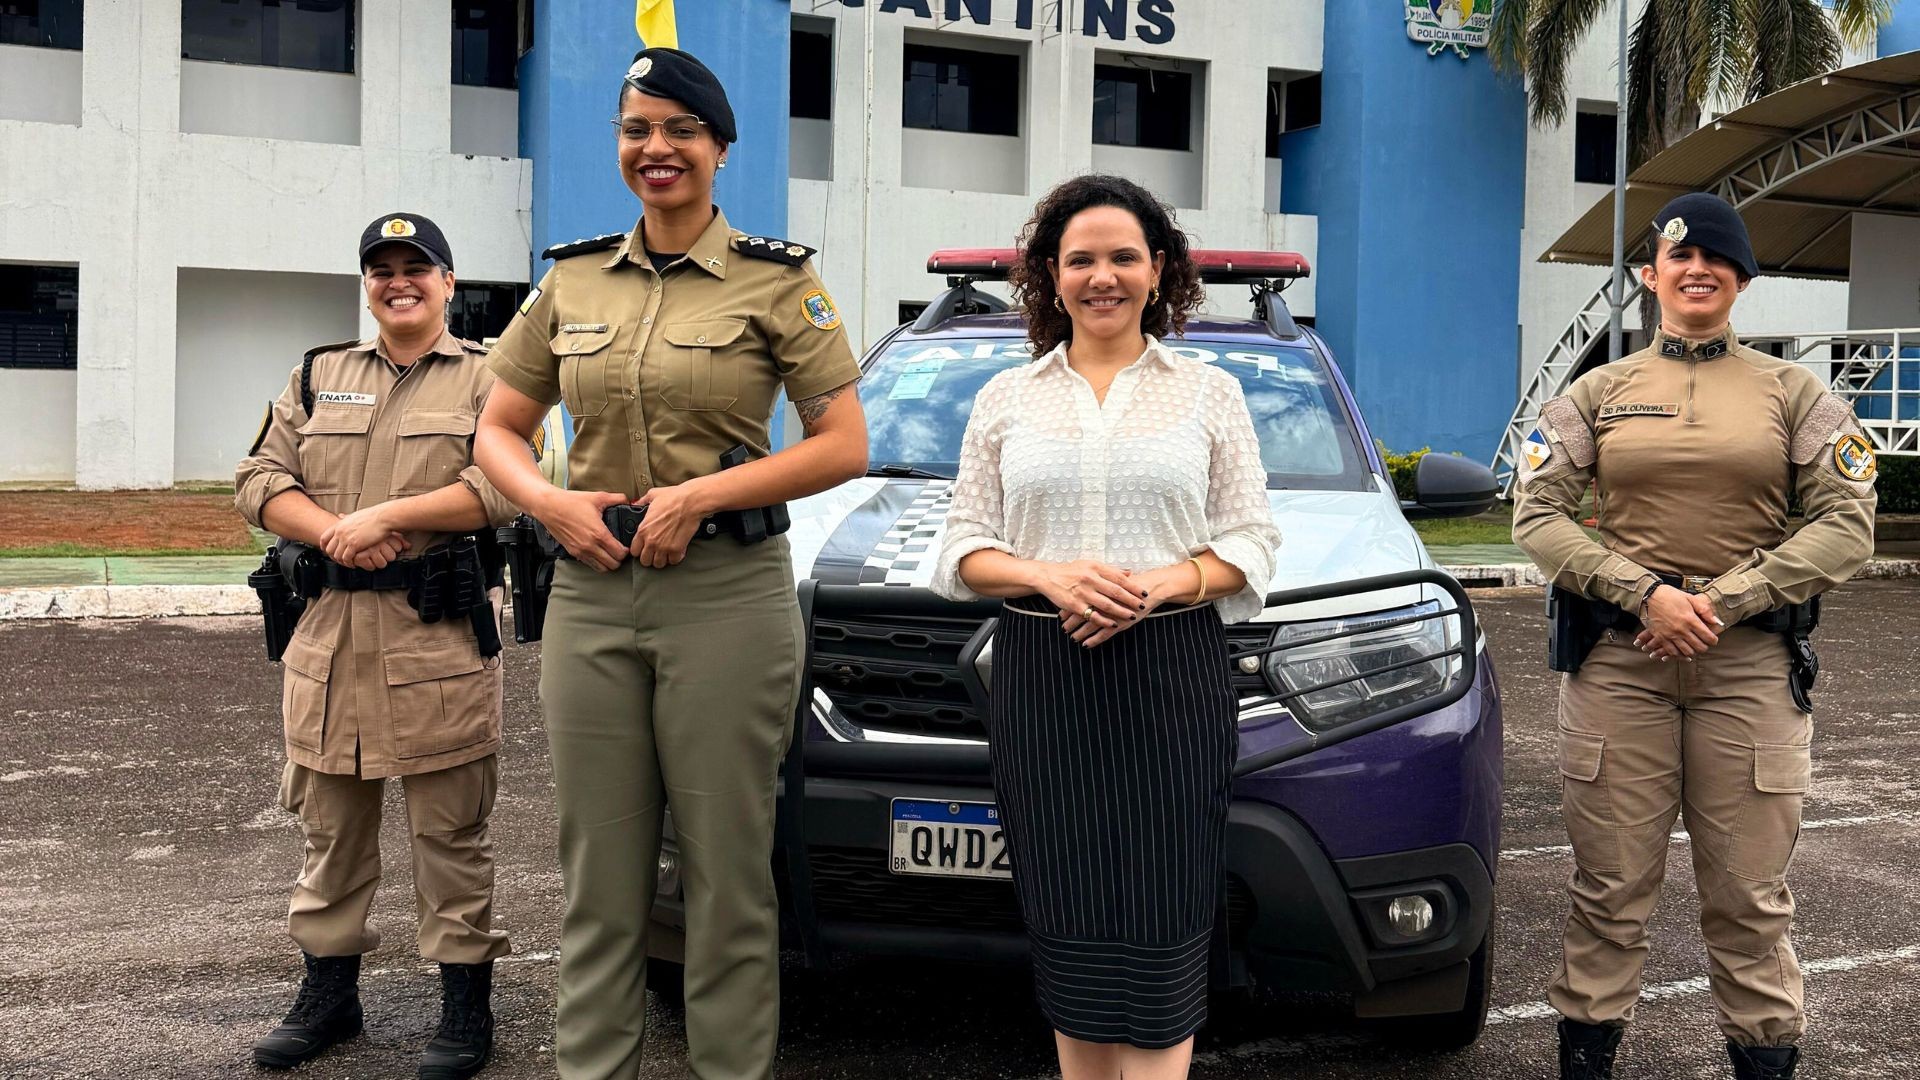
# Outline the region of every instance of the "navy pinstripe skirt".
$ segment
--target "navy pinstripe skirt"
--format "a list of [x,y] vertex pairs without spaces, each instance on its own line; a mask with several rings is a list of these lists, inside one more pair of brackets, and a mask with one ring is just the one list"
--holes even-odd
[[1175,1046],[1198,1030],[1206,1018],[1210,937],[1223,884],[1221,848],[1237,749],[1237,700],[1231,687],[1224,630],[1212,606],[1159,613],[1090,650],[1063,633],[1055,606],[1037,596],[1009,600],[996,637],[990,736],[992,775],[1014,865],[1014,880],[1031,943],[1039,1005],[1057,1031],[1075,1039],[1156,1048]]

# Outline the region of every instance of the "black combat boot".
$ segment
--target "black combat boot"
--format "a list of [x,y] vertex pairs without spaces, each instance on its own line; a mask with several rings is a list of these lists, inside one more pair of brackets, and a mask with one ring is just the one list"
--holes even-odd
[[1625,1027],[1614,1025],[1593,1025],[1562,1018],[1558,1023],[1560,1075],[1561,1080],[1612,1080],[1615,1055]]
[[361,956],[318,957],[302,952],[306,971],[291,1009],[279,1025],[253,1045],[253,1059],[257,1064],[272,1068],[290,1068],[320,1054],[331,1045],[360,1033],[364,1021],[357,990]]
[[1737,1080],[1793,1080],[1800,1051],[1797,1046],[1763,1047],[1745,1047],[1728,1041],[1728,1051]]
[[461,1080],[481,1071],[490,1056],[493,1023],[490,1004],[492,961],[479,964],[440,964],[443,987],[442,1016],[438,1031],[423,1052],[418,1074],[420,1080]]

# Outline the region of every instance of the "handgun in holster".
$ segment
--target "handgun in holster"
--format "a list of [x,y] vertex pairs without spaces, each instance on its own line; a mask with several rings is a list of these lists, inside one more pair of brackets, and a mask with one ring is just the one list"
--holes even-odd
[[261,565],[247,576],[247,583],[260,597],[267,655],[270,662],[279,662],[310,600],[319,596],[324,586],[324,567],[320,553],[309,545],[283,539],[264,552]]
[[1819,673],[1818,657],[1811,643],[1811,633],[1819,625],[1821,600],[1817,595],[1801,603],[1788,605],[1749,619],[1744,623],[1768,632],[1781,634],[1786,643],[1789,657],[1789,683],[1796,706],[1803,712],[1812,712],[1811,693]]
[[1587,657],[1606,633],[1631,618],[1621,608],[1609,602],[1588,598],[1572,590],[1551,584],[1547,591],[1549,668],[1558,672],[1577,673]]
[[[513,599],[515,642],[522,644],[541,640],[556,562],[573,558],[541,522],[524,513],[494,534],[505,553]],[[695,532],[694,539],[709,539],[725,534],[748,546],[789,530],[791,520],[784,502],[772,506],[720,512],[704,520]],[[602,510],[602,522],[619,545],[629,548],[646,516],[648,507],[621,503]],[[751,461],[751,453],[744,444],[737,444],[718,456],[722,470]]]

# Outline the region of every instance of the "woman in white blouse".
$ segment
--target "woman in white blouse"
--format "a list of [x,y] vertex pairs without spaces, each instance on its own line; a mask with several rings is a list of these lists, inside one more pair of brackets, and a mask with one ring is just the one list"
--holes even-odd
[[1055,1032],[1064,1080],[1154,1080],[1186,1076],[1195,1032],[1206,1016],[1209,942],[1223,887],[1221,846],[1237,747],[1236,712],[1222,624],[1259,613],[1280,537],[1271,520],[1259,445],[1239,384],[1230,374],[1170,352],[1157,338],[1180,331],[1204,296],[1186,238],[1158,198],[1124,178],[1093,175],[1067,181],[1045,196],[1022,235],[1022,261],[1014,276],[1037,360],[992,378],[976,401],[965,438],[934,589],[951,599],[1006,598],[996,651],[990,736],[994,781],[1032,947],[1038,999]]

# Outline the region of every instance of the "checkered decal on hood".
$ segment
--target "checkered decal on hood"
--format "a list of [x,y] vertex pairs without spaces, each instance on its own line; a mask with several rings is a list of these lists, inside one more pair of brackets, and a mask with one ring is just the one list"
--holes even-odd
[[905,511],[884,534],[867,557],[860,573],[860,584],[908,585],[928,585],[939,554],[938,539],[950,505],[952,481],[931,481],[917,493]]

